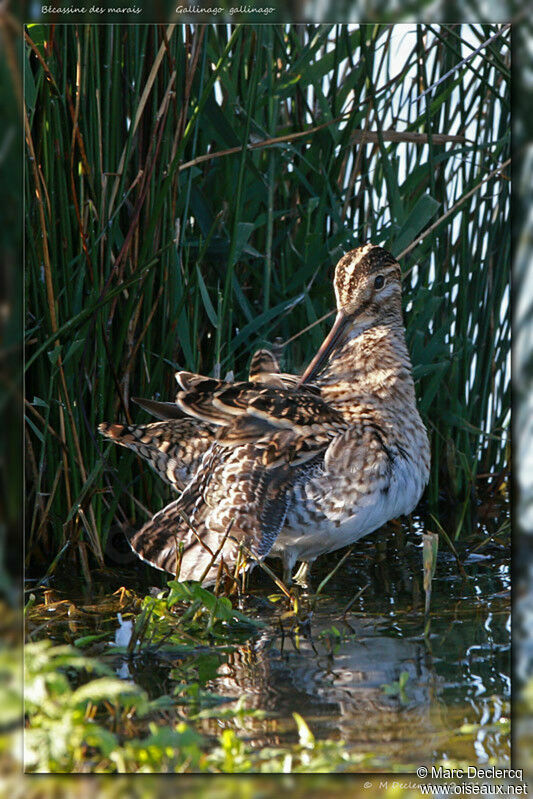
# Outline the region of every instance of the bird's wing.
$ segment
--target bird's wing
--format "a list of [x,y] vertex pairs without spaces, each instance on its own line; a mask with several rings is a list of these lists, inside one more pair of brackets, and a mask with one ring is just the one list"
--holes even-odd
[[[178,402],[183,411],[218,424],[215,440],[205,455],[195,474],[178,499],[158,514],[131,538],[131,545],[142,558],[165,570],[175,572],[181,545],[180,575],[181,579],[198,579],[207,568],[206,582],[215,581],[221,557],[229,570],[235,566],[240,548],[258,561],[268,554],[284,523],[290,490],[301,469],[322,456],[334,438],[346,428],[343,418],[316,395],[268,387],[258,388],[252,384],[235,384],[214,392],[205,390],[201,381],[192,390],[180,392]],[[219,556],[210,566],[210,559],[221,548]]]
[[[177,371],[175,376],[180,392],[190,392],[196,390],[210,394],[221,391],[229,387],[246,385],[250,388],[268,387],[298,389],[300,380],[299,376],[280,372],[279,362],[274,354],[268,349],[260,349],[255,352],[251,360],[248,381],[235,384],[183,370]],[[184,417],[184,412],[176,402],[164,402],[136,397],[132,397],[133,401],[155,417],[163,420]],[[320,389],[313,384],[306,384],[306,391],[320,396]]]
[[182,413],[219,426],[230,426],[235,419],[245,416],[258,418],[268,422],[274,429],[292,429],[299,434],[317,431],[322,426],[344,426],[343,417],[318,395],[306,390],[298,390],[268,386],[261,386],[248,382],[229,384],[224,383],[214,388],[211,379],[205,379],[205,382],[198,381],[192,389],[178,392],[176,402]]
[[182,491],[197,469],[205,453],[213,441],[213,428],[202,422],[182,416],[182,418],[138,426],[103,423],[99,425],[99,432],[113,442],[130,449],[147,461],[157,474],[177,490]]
[[184,415],[175,402],[163,402],[144,398],[132,397],[131,400],[137,404],[153,416],[162,420],[175,419],[183,419]]

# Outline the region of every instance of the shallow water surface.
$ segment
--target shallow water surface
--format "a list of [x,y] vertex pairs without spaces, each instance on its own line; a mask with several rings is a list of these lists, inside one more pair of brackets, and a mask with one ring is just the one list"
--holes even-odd
[[[391,526],[360,543],[316,598],[314,591],[344,553],[338,553],[316,562],[309,589],[299,589],[299,608],[296,616],[269,577],[257,569],[251,577],[250,590],[238,606],[243,613],[264,623],[258,631],[248,629],[227,646],[210,648],[205,641],[185,653],[171,647],[146,645],[126,654],[136,616],[135,602],[123,603],[114,591],[120,585],[134,586],[140,598],[149,586],[136,586],[131,573],[95,574],[92,589],[60,583],[58,576],[47,592],[35,591],[38,603],[29,615],[28,632],[30,639],[49,637],[58,642],[73,641],[94,634],[88,652],[112,663],[117,675],[144,687],[152,698],[164,694],[175,695],[175,720],[188,718],[191,705],[180,688],[193,663],[211,716],[195,723],[200,731],[213,740],[226,727],[231,727],[252,746],[282,746],[299,739],[293,713],[303,717],[316,739],[343,740],[347,749],[361,754],[360,770],[414,770],[418,764],[450,760],[473,764],[509,764],[510,640],[510,578],[508,542],[488,533],[457,545],[462,569],[442,538],[432,590],[429,628],[425,628],[421,537],[415,530]],[[218,711],[240,699],[246,708],[267,711],[263,718],[255,715],[226,719]]]

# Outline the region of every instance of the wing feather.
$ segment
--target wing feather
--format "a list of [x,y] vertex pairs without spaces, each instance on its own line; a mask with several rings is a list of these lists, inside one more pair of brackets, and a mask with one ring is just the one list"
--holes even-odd
[[163,480],[181,492],[198,468],[205,453],[213,441],[214,429],[201,422],[184,417],[140,426],[131,426],[103,423],[99,425],[99,432],[115,443],[130,449],[145,460]]

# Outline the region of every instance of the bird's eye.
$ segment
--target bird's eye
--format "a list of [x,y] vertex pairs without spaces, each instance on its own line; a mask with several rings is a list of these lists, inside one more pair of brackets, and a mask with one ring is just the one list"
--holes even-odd
[[375,280],[374,284],[376,289],[379,289],[383,287],[384,283],[384,279],[383,275],[378,275],[375,279]]

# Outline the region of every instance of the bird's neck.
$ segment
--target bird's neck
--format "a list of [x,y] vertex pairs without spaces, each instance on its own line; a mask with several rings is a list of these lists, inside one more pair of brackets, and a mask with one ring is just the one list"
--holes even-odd
[[394,318],[366,329],[353,336],[332,355],[317,381],[326,400],[337,407],[346,403],[365,404],[367,400],[378,405],[382,403],[387,406],[398,406],[415,405],[414,385],[411,372],[412,367],[406,344],[404,327],[401,319]]

